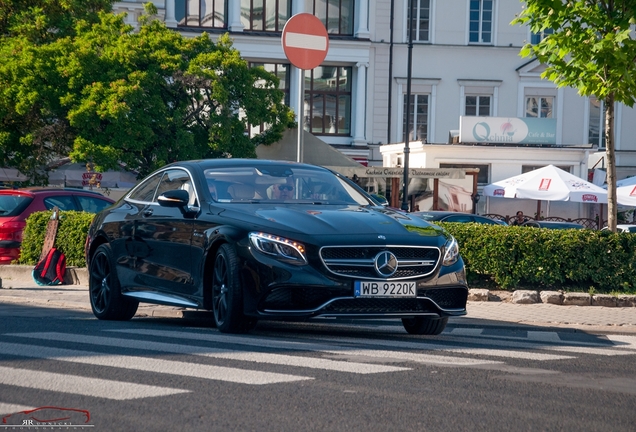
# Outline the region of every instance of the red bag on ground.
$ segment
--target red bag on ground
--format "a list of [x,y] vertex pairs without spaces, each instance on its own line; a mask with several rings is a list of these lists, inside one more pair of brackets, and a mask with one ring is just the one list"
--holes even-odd
[[37,263],[32,273],[34,281],[39,285],[55,285],[63,283],[66,270],[66,261],[65,256],[62,252],[55,248],[51,248],[43,260]]

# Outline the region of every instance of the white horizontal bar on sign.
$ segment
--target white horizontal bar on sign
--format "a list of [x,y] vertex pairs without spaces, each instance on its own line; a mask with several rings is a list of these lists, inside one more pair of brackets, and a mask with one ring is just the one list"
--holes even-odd
[[150,397],[155,397],[190,392],[188,390],[148,385],[65,374],[23,369],[19,369],[0,366],[0,383],[4,385],[18,386],[19,387],[73,394],[117,400],[126,400]]
[[305,34],[299,33],[287,32],[285,36],[285,46],[292,48],[307,49],[321,51],[325,51],[327,48],[327,38],[321,36]]

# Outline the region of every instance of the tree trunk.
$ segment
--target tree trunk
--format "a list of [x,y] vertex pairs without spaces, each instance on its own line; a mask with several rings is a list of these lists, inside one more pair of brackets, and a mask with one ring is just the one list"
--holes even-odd
[[[612,232],[616,232],[617,224],[616,175],[615,145],[614,138],[614,93],[610,92],[604,101],[605,111],[605,128],[606,150],[608,194],[608,227]],[[604,215],[598,215],[602,218]]]

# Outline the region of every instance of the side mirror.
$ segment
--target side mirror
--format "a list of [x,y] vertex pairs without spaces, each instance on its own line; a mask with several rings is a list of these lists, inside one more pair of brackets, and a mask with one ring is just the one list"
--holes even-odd
[[164,207],[178,207],[183,208],[187,206],[189,201],[189,193],[185,190],[179,189],[177,190],[173,190],[167,191],[161,194],[157,199],[159,204]]

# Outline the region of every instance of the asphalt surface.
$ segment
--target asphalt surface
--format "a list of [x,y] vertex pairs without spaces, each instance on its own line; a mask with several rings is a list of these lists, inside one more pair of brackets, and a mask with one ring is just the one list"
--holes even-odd
[[[451,318],[448,325],[479,326],[496,326],[529,325],[543,327],[577,329],[590,332],[636,334],[636,307],[615,307],[558,305],[544,303],[532,304],[518,304],[500,301],[469,301],[467,308],[468,314],[463,317]],[[19,304],[46,307],[90,311],[88,287],[83,277],[77,278],[82,283],[52,286],[38,286],[26,271],[2,275],[2,287],[0,291],[0,304]],[[141,303],[136,316],[159,317],[187,317],[192,314],[198,314],[202,312],[174,307],[152,305]]]

